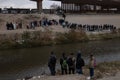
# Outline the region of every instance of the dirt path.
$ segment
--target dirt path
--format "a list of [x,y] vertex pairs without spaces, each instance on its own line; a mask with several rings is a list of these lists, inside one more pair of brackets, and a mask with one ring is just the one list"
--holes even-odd
[[81,75],[80,75],[74,74],[76,75],[69,75],[57,76],[43,76],[39,77],[41,76],[35,77],[34,77],[31,79],[29,80],[86,80],[85,76]]
[[[64,75],[50,76],[37,76],[33,77],[30,79],[28,80],[90,80],[88,79],[87,78],[87,77],[83,75],[80,75],[76,74],[74,75]],[[108,78],[108,76],[101,79],[94,79],[97,80],[120,80],[120,72],[118,73],[114,76],[109,76]],[[18,78],[18,80],[19,80],[19,79]],[[23,78],[23,80],[24,80],[24,79]]]
[[120,80],[120,72],[115,75],[116,76],[105,77],[101,79],[97,79],[100,80]]

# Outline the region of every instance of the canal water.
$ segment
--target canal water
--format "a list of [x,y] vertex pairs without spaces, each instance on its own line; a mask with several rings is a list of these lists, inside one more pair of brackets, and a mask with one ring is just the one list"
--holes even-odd
[[[60,57],[62,52],[65,52],[68,56],[72,51],[76,56],[77,51],[79,51],[80,50],[84,59],[85,59],[86,65],[87,63],[89,58],[89,54],[92,53],[94,53],[97,61],[97,63],[104,62],[116,61],[120,61],[120,39],[113,39],[115,40],[98,41],[93,41],[82,43],[67,44],[61,45],[47,46],[34,48],[20,49],[6,50],[0,51],[0,80],[14,80],[25,77],[30,76],[35,76],[46,73],[48,74],[49,72],[47,66],[48,59],[51,51],[54,51],[57,57],[59,63],[59,59]],[[56,67],[59,68],[59,67],[60,66]]]

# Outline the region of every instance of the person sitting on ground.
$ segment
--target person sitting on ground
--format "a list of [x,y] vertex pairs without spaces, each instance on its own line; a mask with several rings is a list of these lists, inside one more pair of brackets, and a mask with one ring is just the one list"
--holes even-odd
[[68,65],[69,73],[70,75],[72,71],[72,74],[75,74],[75,58],[73,53],[71,53],[67,61]]
[[61,74],[64,75],[64,73],[67,74],[67,66],[68,66],[67,62],[67,58],[65,54],[66,53],[63,53],[61,58],[60,59],[61,70]]
[[48,66],[50,70],[52,76],[53,75],[54,76],[56,72],[55,70],[56,62],[56,57],[54,53],[55,52],[51,52],[51,54],[48,62]]
[[64,21],[62,24],[63,29],[64,28],[66,27],[66,23]]
[[62,25],[64,21],[63,19],[59,19],[59,24]]
[[82,68],[85,64],[85,63],[83,59],[82,57],[81,59],[81,55],[80,50],[77,54],[76,63],[76,72],[79,74],[83,74]]

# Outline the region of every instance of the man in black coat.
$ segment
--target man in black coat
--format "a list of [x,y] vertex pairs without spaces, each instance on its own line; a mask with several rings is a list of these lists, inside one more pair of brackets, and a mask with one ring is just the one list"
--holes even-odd
[[83,74],[82,68],[85,64],[83,58],[82,60],[80,50],[77,55],[76,62],[76,72],[79,74]]
[[73,53],[72,52],[67,60],[68,67],[69,73],[69,74],[73,73],[71,74],[75,74],[75,58]]
[[67,62],[67,58],[65,54],[66,53],[63,53],[61,58],[60,59],[61,70],[62,76],[64,73],[67,74],[67,64],[68,66]]
[[56,72],[55,70],[56,62],[56,57],[54,53],[55,52],[51,52],[51,54],[48,62],[48,66],[50,70],[52,76],[53,75],[54,76]]

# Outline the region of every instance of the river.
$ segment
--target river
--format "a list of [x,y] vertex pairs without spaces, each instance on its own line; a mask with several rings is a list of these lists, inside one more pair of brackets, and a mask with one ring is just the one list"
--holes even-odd
[[[120,61],[120,39],[113,39],[115,40],[98,41],[92,41],[83,43],[79,43],[67,44],[62,45],[46,46],[34,48],[17,49],[9,50],[4,50],[0,51],[0,80],[15,80],[19,78],[22,78],[28,76],[33,76],[40,75],[42,73],[50,73],[48,72],[47,63],[48,59],[51,51],[54,51],[57,57],[58,60],[58,62],[62,52],[64,52],[68,55],[72,52],[76,54],[79,49],[82,53],[82,55],[85,60],[86,64],[87,64],[89,56],[90,53],[94,53],[97,61],[97,63],[102,62],[119,61]],[[59,68],[58,66],[57,68]]]

